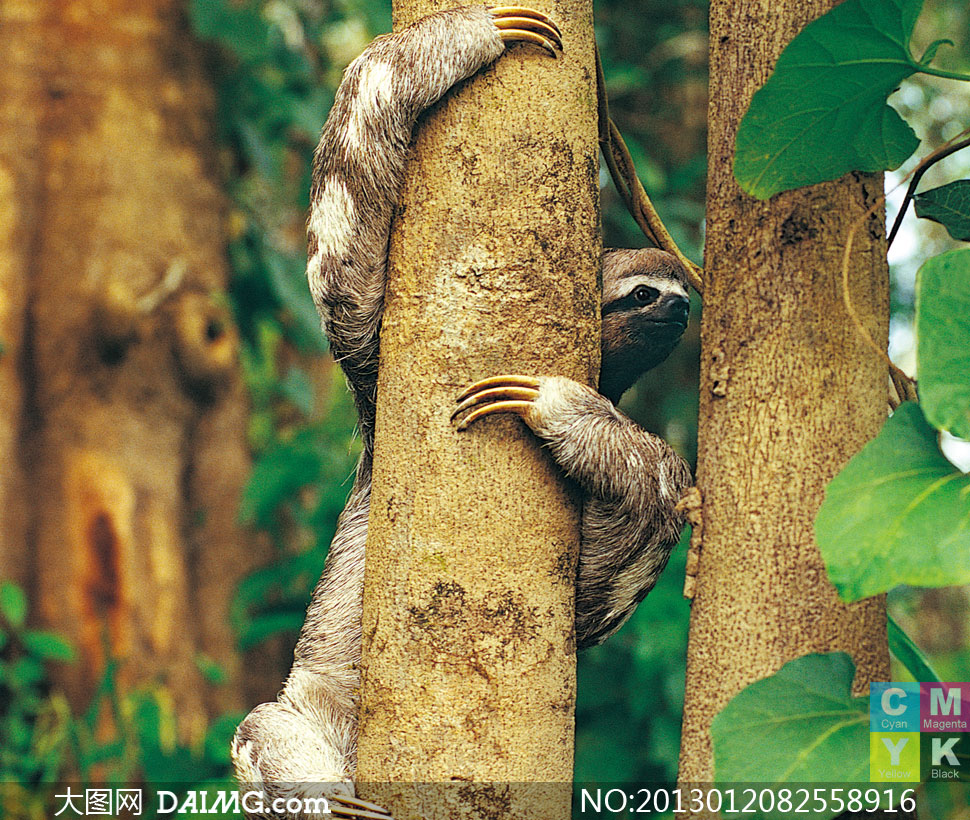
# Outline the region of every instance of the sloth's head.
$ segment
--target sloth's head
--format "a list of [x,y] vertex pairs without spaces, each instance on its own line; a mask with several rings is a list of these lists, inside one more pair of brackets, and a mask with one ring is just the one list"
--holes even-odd
[[603,257],[602,356],[600,392],[615,403],[626,390],[644,373],[664,360],[678,343],[687,325],[689,305],[686,271],[678,260],[667,252],[651,248],[635,250],[606,250]]

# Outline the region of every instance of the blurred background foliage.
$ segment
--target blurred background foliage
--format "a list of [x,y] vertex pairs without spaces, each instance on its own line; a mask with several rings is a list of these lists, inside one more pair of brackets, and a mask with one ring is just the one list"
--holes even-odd
[[[218,91],[218,125],[225,186],[230,199],[228,254],[235,274],[228,297],[243,339],[243,365],[251,399],[249,441],[256,460],[239,508],[243,521],[267,534],[275,546],[276,561],[247,578],[238,590],[232,612],[241,650],[280,640],[293,645],[349,487],[357,452],[354,411],[341,375],[329,359],[305,282],[305,224],[312,152],[343,69],[374,36],[391,28],[388,0],[188,0],[192,32],[205,44],[208,69]],[[0,781],[39,782],[67,770],[106,780],[223,782],[228,775],[228,741],[238,714],[215,722],[193,749],[178,746],[163,691],[149,689],[118,696],[110,667],[101,690],[86,714],[72,716],[62,697],[45,684],[45,664],[70,661],[71,649],[50,635],[24,630],[25,600],[8,584],[0,602]],[[598,0],[595,23],[613,114],[660,214],[688,255],[700,262],[703,237],[707,52],[706,3],[701,0]],[[682,596],[683,545],[657,587],[617,636],[580,656],[577,719],[576,779],[583,782],[670,781],[676,776],[689,606]],[[626,395],[623,408],[693,461],[695,457],[699,302],[683,342],[673,356]],[[970,680],[964,589],[900,592],[892,597],[897,614],[948,680]],[[910,82],[893,99],[920,134],[939,142],[970,120],[970,102],[932,78]],[[894,354],[905,362],[911,354],[912,273],[945,239],[926,222],[906,230],[894,249]],[[968,31],[968,11],[963,0],[930,0],[916,35],[927,41]],[[602,174],[604,245],[636,247],[646,243]],[[970,169],[970,159],[955,156],[946,169],[946,180]],[[102,709],[114,713],[112,733],[99,732]],[[966,62],[966,45],[948,58]],[[208,676],[218,686],[218,669]]]

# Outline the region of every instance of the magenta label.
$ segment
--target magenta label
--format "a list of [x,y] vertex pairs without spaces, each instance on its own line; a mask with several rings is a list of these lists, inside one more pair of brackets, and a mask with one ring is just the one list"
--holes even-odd
[[970,732],[970,683],[920,683],[920,722],[919,731],[924,732]]

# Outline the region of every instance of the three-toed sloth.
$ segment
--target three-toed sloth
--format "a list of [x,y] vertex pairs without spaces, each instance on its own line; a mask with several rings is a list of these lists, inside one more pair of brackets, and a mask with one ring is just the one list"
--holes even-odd
[[[300,794],[312,787],[331,797],[331,810],[349,817],[376,810],[354,797],[352,780],[356,766],[357,718],[364,554],[368,520],[379,351],[391,218],[399,195],[413,130],[418,116],[456,84],[497,59],[510,41],[529,41],[552,51],[561,48],[560,32],[546,16],[528,9],[475,6],[431,14],[399,33],[376,39],[346,70],[315,155],[308,235],[308,279],[334,355],[343,368],[355,398],[364,446],[352,488],[296,646],[293,668],[277,701],[257,706],[237,729],[232,751],[238,779],[284,794]],[[560,376],[505,376],[482,380],[463,394],[457,415],[460,429],[492,412],[516,412],[546,446],[563,471],[584,490],[575,629],[579,647],[600,643],[616,631],[655,584],[685,523],[676,505],[692,481],[687,465],[662,439],[640,428],[614,405],[640,375],[666,358],[686,328],[689,307],[685,270],[673,256],[655,249],[606,251],[603,256],[602,365],[599,391]]]

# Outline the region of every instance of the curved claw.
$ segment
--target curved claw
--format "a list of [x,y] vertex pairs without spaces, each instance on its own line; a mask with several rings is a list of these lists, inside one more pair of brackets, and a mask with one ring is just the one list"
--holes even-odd
[[462,431],[477,420],[486,415],[509,412],[525,417],[539,396],[539,382],[536,378],[514,375],[503,375],[480,380],[468,388],[458,397],[459,405],[451,417],[452,421],[468,410],[477,406],[458,425],[458,430]]
[[493,16],[527,16],[544,22],[558,29],[555,23],[548,16],[543,13],[531,8],[522,6],[496,6],[489,9]]
[[379,805],[358,798],[345,795],[338,795],[327,798],[331,814],[335,817],[350,818],[354,820],[393,820],[392,815]]
[[559,50],[563,49],[560,31],[553,26],[542,21],[524,17],[507,17],[495,19],[494,24],[501,30],[526,31],[538,34],[544,39],[552,42]]
[[457,398],[457,402],[461,402],[473,394],[485,389],[504,386],[530,388],[537,391],[540,383],[538,378],[514,374],[503,374],[482,379],[466,388]]
[[506,42],[528,42],[536,44],[544,49],[554,58],[558,59],[558,55],[552,43],[541,35],[534,32],[514,29],[500,30],[500,38]]
[[540,46],[550,53],[553,57],[557,57],[556,49],[563,50],[561,31],[549,17],[542,13],[525,7],[511,6],[499,6],[490,9],[502,40],[507,42],[518,41],[530,42]]

